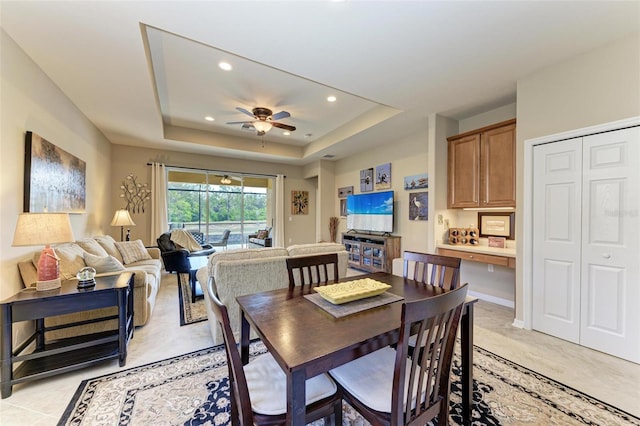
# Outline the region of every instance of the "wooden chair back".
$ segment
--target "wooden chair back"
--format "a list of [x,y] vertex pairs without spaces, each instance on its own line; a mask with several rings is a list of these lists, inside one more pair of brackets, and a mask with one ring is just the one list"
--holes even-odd
[[403,278],[409,278],[410,262],[413,262],[413,279],[424,284],[428,284],[451,290],[457,288],[460,283],[460,267],[461,259],[452,257],[432,254],[405,251],[403,258]]
[[[330,253],[311,256],[297,257],[290,257],[286,259],[289,279],[289,287],[292,291],[298,283],[304,291],[305,287],[311,287],[315,285],[319,285],[338,282],[338,257],[337,253]],[[333,270],[333,279],[330,281],[330,271]],[[332,269],[330,265],[333,265]]]
[[[392,396],[392,424],[415,425],[423,425],[437,416],[439,425],[448,425],[450,384],[450,374],[457,332],[467,291],[467,284],[459,288],[434,297],[405,303],[402,310],[400,339],[397,347]],[[415,351],[411,355],[409,341],[413,331],[417,329],[417,338],[429,343],[424,346],[431,349],[423,352]],[[408,380],[408,391],[405,398],[403,390]]]
[[211,302],[211,308],[222,331],[229,372],[229,382],[231,396],[232,424],[249,425],[254,425],[254,418],[246,379],[240,354],[238,348],[231,326],[226,306],[220,301],[215,292],[213,280],[210,278],[207,288],[208,295]]

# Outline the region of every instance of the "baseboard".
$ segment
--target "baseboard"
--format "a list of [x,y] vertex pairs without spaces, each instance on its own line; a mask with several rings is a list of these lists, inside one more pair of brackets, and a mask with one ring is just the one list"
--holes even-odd
[[482,300],[510,308],[515,308],[515,303],[510,300],[498,297],[472,291],[468,291],[468,295],[473,297],[477,297],[478,299]]
[[515,318],[512,324],[513,327],[524,329],[524,321],[516,319]]

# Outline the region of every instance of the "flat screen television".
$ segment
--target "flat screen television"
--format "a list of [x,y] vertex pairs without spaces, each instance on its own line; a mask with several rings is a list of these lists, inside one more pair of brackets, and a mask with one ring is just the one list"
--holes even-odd
[[347,229],[351,230],[362,231],[389,233],[393,232],[394,208],[394,191],[385,191],[383,192],[376,192],[353,195],[349,195],[346,202],[347,216]]

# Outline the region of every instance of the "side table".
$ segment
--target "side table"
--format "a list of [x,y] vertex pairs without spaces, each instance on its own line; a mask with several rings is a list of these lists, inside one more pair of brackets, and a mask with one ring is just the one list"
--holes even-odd
[[[120,366],[125,366],[128,342],[133,336],[134,325],[133,318],[133,273],[125,272],[120,274],[95,278],[96,286],[86,289],[78,289],[76,280],[63,281],[61,288],[36,293],[35,288],[27,288],[13,296],[0,302],[2,325],[0,344],[1,380],[1,399],[11,396],[13,385],[75,370],[118,357]],[[95,333],[77,337],[46,341],[45,334],[48,330],[44,323],[45,318],[53,316],[102,308],[113,306],[118,307],[118,314],[88,321],[77,322],[49,328],[58,329],[84,324],[114,319],[118,319],[118,329],[110,332]],[[12,327],[15,322],[35,320],[35,331],[27,340],[14,349]],[[30,352],[25,354],[27,348],[33,347],[33,341],[36,347]],[[15,363],[21,363],[17,368],[13,368]]]

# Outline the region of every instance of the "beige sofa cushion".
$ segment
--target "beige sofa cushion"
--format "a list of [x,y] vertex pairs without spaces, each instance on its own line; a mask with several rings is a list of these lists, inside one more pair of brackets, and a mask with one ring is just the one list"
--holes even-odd
[[59,265],[60,277],[64,279],[71,279],[75,278],[78,271],[87,265],[84,260],[84,255],[85,251],[76,243],[70,243],[68,244],[62,244],[54,247],[56,254],[59,259]]
[[292,245],[287,248],[289,256],[308,256],[318,254],[339,252],[345,250],[345,246],[343,244],[335,243],[311,243],[313,244],[308,244]]
[[120,252],[115,245],[116,242],[111,236],[108,235],[104,236],[97,236],[93,238],[103,247],[107,254],[113,256],[121,262],[123,262],[122,256]]
[[105,249],[93,238],[88,238],[77,241],[76,242],[81,248],[92,255],[104,257],[109,255]]

